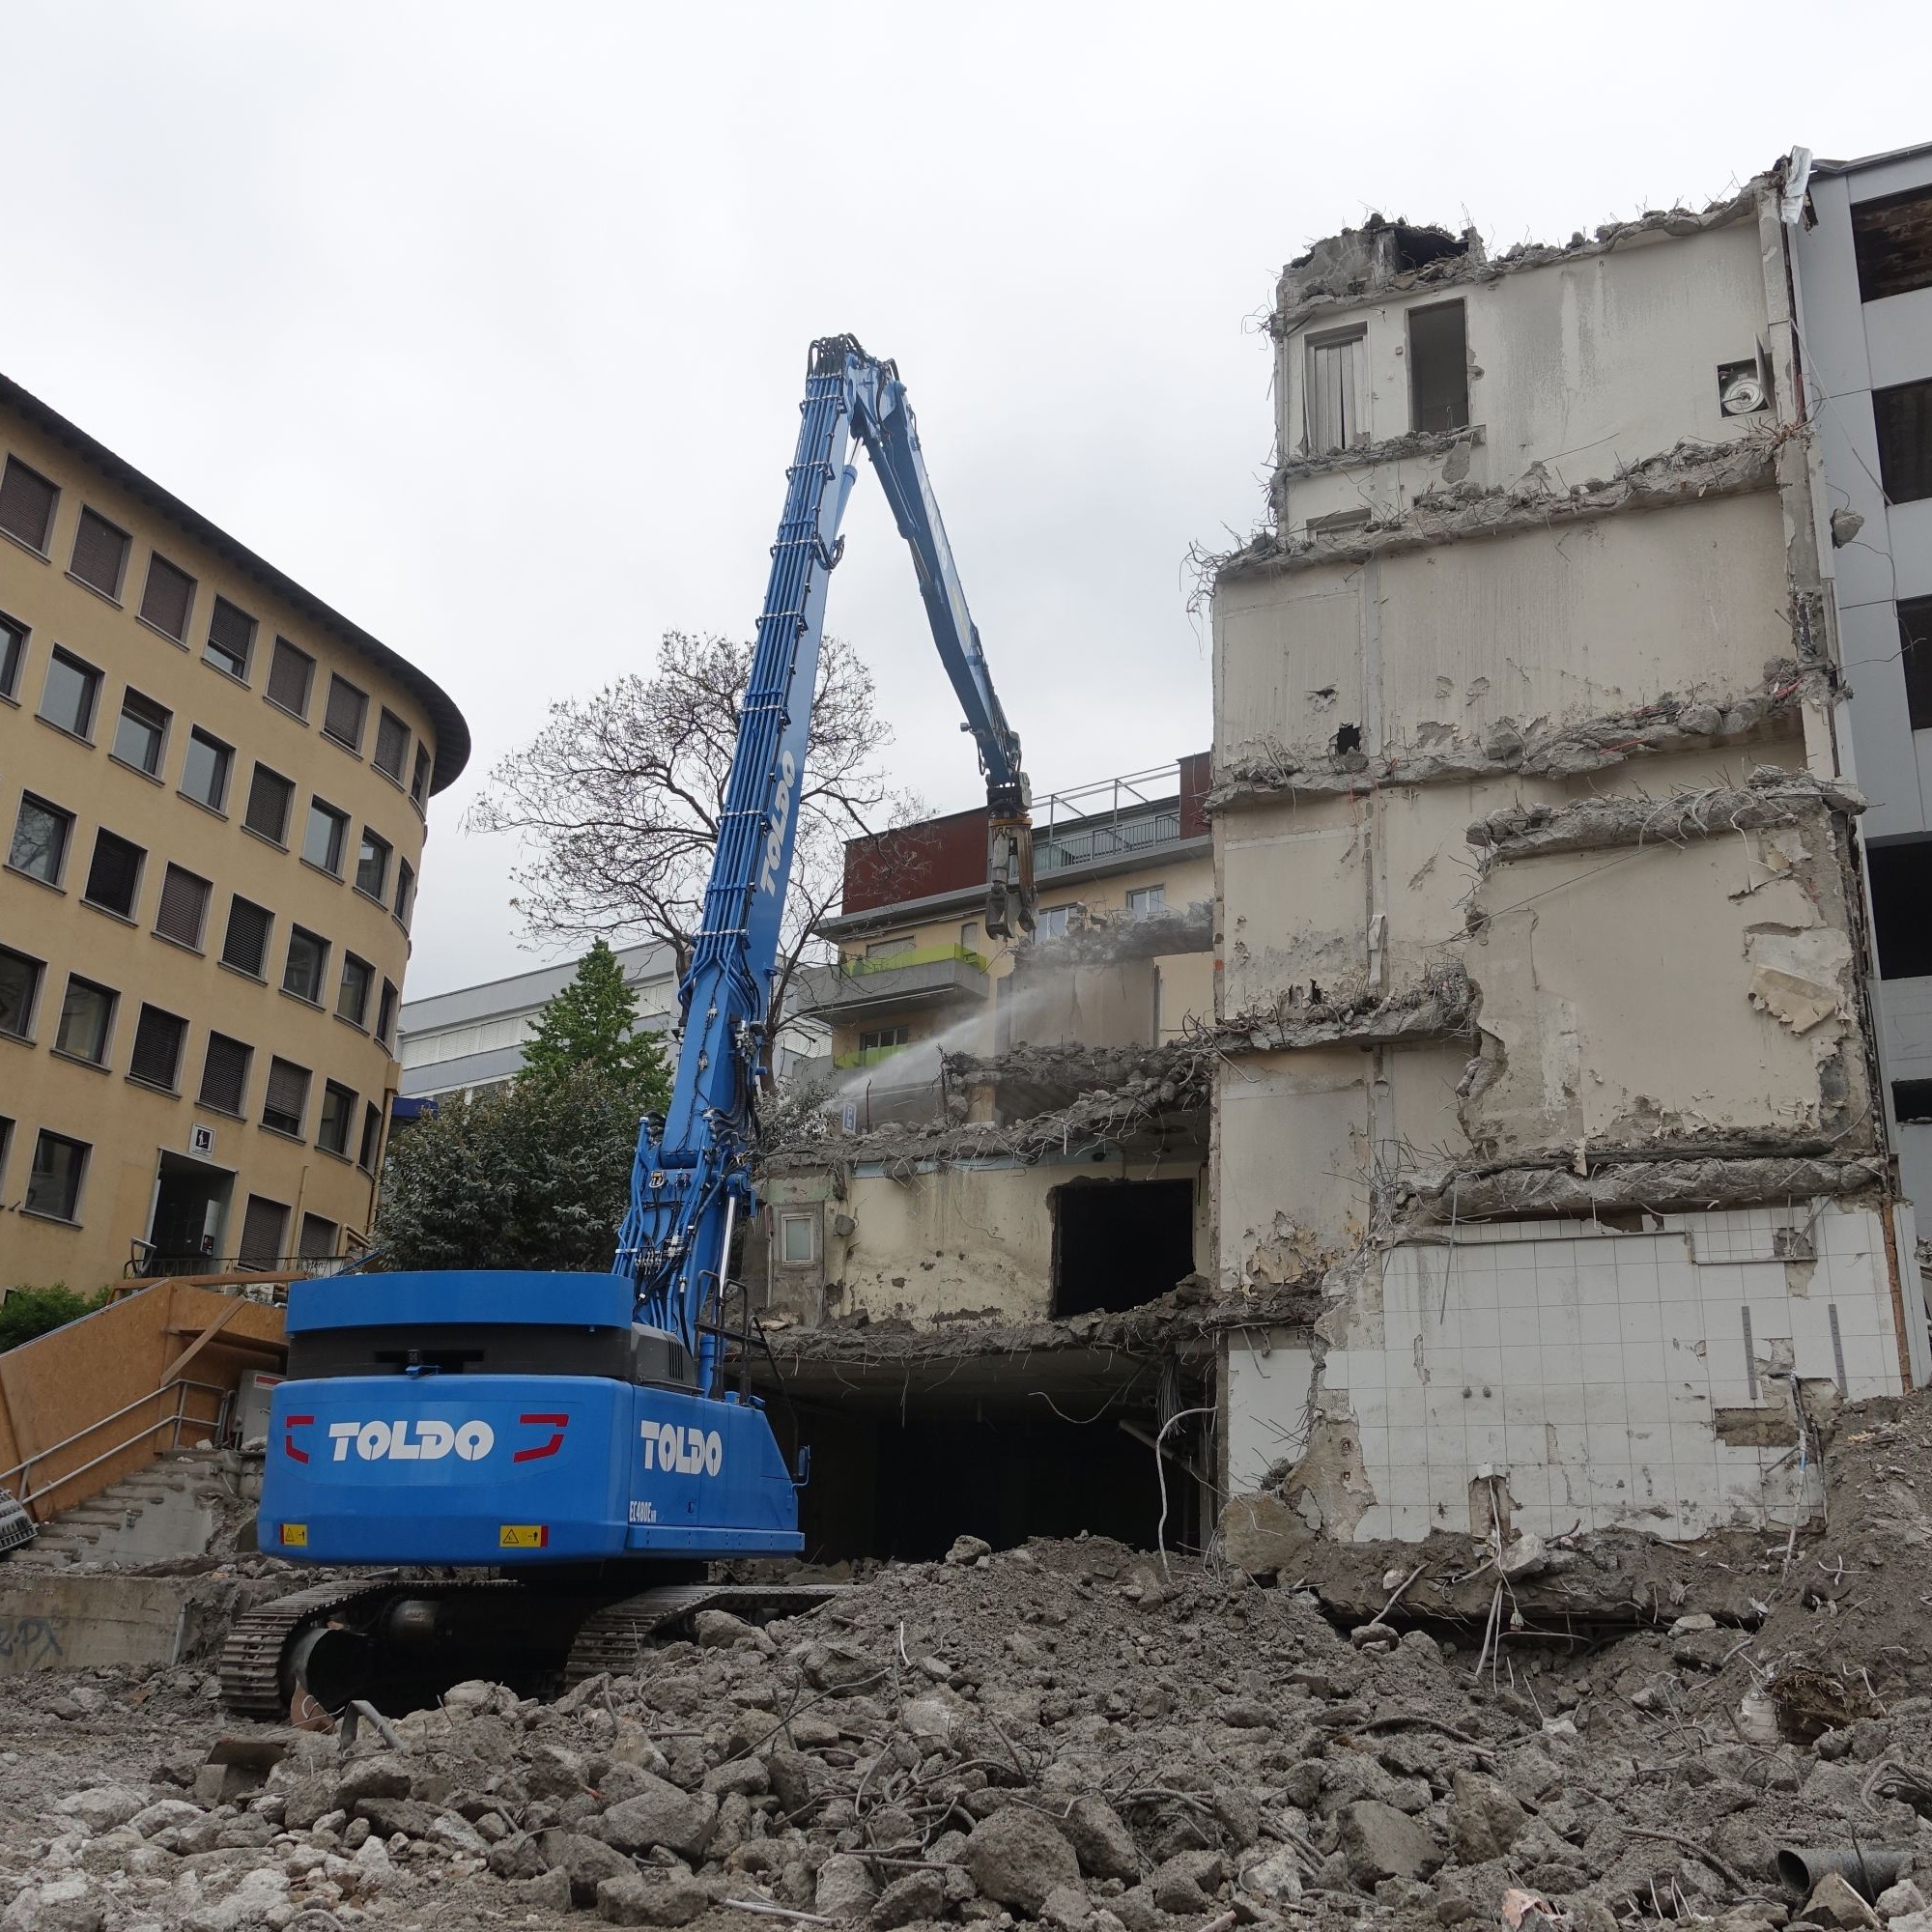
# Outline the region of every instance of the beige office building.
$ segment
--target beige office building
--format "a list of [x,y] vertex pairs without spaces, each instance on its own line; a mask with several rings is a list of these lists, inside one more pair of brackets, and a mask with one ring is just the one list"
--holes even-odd
[[83,1292],[128,1273],[180,1273],[352,1254],[369,1228],[396,1065],[394,1047],[430,797],[457,777],[469,752],[464,718],[431,679],[33,397],[0,378],[0,1287],[59,1281]]

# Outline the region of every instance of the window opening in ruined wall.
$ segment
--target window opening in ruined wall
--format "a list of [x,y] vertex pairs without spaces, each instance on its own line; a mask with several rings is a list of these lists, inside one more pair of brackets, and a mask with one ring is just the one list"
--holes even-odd
[[1308,338],[1304,407],[1307,450],[1312,455],[1325,454],[1368,441],[1365,326],[1346,330],[1329,331]]
[[1406,314],[1412,430],[1419,431],[1453,431],[1469,425],[1469,403],[1464,304],[1460,300],[1411,309]]
[[1069,1181],[1050,1194],[1054,1224],[1051,1315],[1058,1320],[1097,1311],[1119,1311],[1142,1305],[1173,1290],[1193,1268],[1194,1181],[1187,1179],[1139,1181],[1095,1179]]

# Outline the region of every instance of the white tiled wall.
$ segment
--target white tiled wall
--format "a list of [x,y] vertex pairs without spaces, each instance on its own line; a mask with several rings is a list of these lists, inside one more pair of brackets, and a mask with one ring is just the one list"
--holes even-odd
[[[1357,1316],[1348,1346],[1326,1349],[1319,1386],[1347,1394],[1374,1500],[1355,1536],[1418,1538],[1433,1528],[1469,1528],[1468,1484],[1483,1464],[1506,1473],[1519,1525],[1544,1534],[1618,1525],[1682,1540],[1722,1524],[1786,1522],[1802,1493],[1807,1510],[1817,1486],[1793,1448],[1732,1446],[1717,1439],[1714,1409],[1762,1404],[1789,1412],[1785,1380],[1764,1372],[1789,1358],[1798,1377],[1838,1383],[1850,1401],[1901,1389],[1882,1222],[1876,1211],[1819,1204],[1665,1217],[1662,1232],[1625,1236],[1583,1222],[1517,1223],[1461,1231],[1453,1243],[1398,1246],[1382,1258],[1382,1313]],[[1304,1438],[1315,1359],[1284,1334],[1272,1348],[1236,1344],[1229,1354],[1230,1488],[1254,1488],[1267,1463],[1295,1454]],[[1780,1259],[1774,1245],[1778,1229],[1803,1230],[1817,1254],[1814,1264]],[[1747,1355],[1747,1310],[1756,1379]]]

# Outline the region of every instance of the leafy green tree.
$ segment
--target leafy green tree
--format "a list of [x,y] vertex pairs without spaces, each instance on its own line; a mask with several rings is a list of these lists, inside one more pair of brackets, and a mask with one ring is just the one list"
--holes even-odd
[[453,1097],[392,1139],[377,1230],[387,1266],[398,1268],[522,1268],[596,1270],[609,1267],[614,1256],[616,1232],[628,1204],[630,1177],[647,1083],[587,1066],[524,1076],[475,1098]]
[[61,1282],[43,1288],[14,1287],[0,1299],[0,1353],[69,1323],[103,1306],[111,1290],[105,1287],[87,1297],[73,1292]]
[[669,1071],[659,1035],[638,1029],[637,997],[613,950],[600,937],[580,961],[572,980],[548,1002],[534,1021],[534,1032],[525,1050],[523,1079],[549,1079],[576,1069],[595,1070],[637,1089],[641,1112],[662,1111],[670,1096]]

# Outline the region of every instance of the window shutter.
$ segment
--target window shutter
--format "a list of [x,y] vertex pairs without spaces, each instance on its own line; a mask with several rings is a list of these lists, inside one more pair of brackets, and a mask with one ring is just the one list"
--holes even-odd
[[256,626],[253,618],[225,599],[217,596],[210,624],[209,644],[222,658],[232,661],[238,675],[244,671],[252,645]]
[[72,575],[110,597],[118,596],[129,537],[91,509],[81,509],[71,565]]
[[222,953],[222,962],[253,977],[262,978],[272,916],[269,910],[237,895],[232,900]]
[[271,1264],[280,1259],[289,1211],[285,1205],[251,1195],[246,1205],[239,1259],[244,1263]]
[[186,1023],[183,1018],[144,1005],[141,1009],[128,1069],[132,1078],[171,1090],[176,1086]]
[[1342,338],[1312,342],[1307,353],[1306,413],[1309,450],[1315,455],[1348,448],[1359,440],[1365,428],[1360,381],[1365,370],[1363,335],[1359,331]]
[[140,612],[144,620],[180,641],[185,641],[195,581],[157,554],[152,554]]
[[367,702],[365,695],[338,675],[332,675],[327,707],[324,727],[326,733],[354,749],[359,749]]
[[156,923],[156,931],[188,947],[199,949],[210,887],[208,882],[172,864],[166,869]]
[[58,493],[54,485],[15,459],[10,458],[0,478],[0,527],[44,554]]
[[258,762],[254,769],[244,822],[248,828],[279,844],[285,842],[294,789],[293,783]]
[[90,901],[125,915],[131,914],[136,894],[143,850],[105,831],[99,833],[84,896]]
[[278,637],[275,643],[267,693],[274,702],[301,718],[306,719],[314,665],[314,661],[285,639]]
[[380,717],[373,761],[379,770],[401,781],[408,755],[410,737],[409,727],[392,713],[384,709]]
[[200,1096],[201,1104],[238,1114],[242,1111],[246,1078],[251,1050],[246,1044],[212,1032],[208,1040]]
[[305,1213],[302,1219],[298,1249],[298,1258],[308,1260],[325,1260],[334,1258],[337,1234],[337,1224],[314,1213]]
[[309,1076],[307,1070],[277,1058],[271,1060],[266,1097],[267,1112],[299,1121],[305,1112]]

